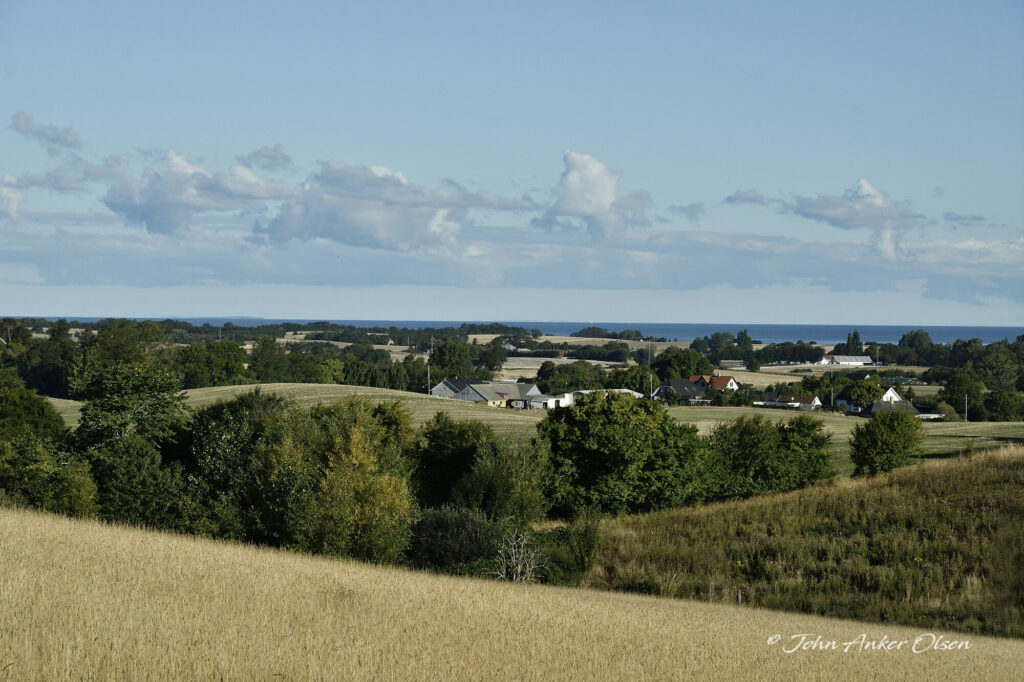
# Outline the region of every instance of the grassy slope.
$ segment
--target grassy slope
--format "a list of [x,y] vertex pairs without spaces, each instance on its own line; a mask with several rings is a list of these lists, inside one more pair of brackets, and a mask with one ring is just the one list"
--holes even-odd
[[[741,600],[759,606],[929,627],[936,626],[1024,637],[1024,610],[1006,610],[1012,592],[1024,588],[1024,564],[1018,555],[1024,542],[1024,448],[1018,446],[997,452],[903,469],[887,477],[819,486],[788,494],[605,520],[595,567],[587,579],[588,585],[731,603]],[[1004,581],[1018,575],[1016,586]]]
[[766,644],[772,634],[782,635],[787,648],[796,633],[814,633],[841,643],[861,636],[913,641],[923,630],[623,594],[506,584],[425,574],[73,520],[24,511],[0,508],[0,679],[592,679],[823,679],[843,677],[902,679],[1012,679],[1024,655],[1024,642],[971,636],[969,650],[915,654],[907,649],[891,652],[783,652],[783,644]]

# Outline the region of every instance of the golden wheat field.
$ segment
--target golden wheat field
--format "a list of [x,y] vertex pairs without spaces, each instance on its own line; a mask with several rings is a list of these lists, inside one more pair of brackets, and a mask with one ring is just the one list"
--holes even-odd
[[[428,679],[432,680],[529,679],[661,680],[666,679],[1013,679],[1024,656],[1024,642],[963,635],[633,595],[447,577],[74,520],[22,510],[0,510],[0,680],[123,679]],[[862,644],[883,639],[907,644],[890,651],[872,650]],[[966,644],[943,652],[932,647],[936,635]],[[793,650],[801,641],[812,642],[820,635],[819,648]]]

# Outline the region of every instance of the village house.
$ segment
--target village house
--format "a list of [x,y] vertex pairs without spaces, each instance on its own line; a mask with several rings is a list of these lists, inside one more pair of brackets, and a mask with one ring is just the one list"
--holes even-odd
[[764,401],[755,401],[752,405],[757,406],[781,408],[805,410],[809,411],[821,408],[822,403],[818,396],[785,394],[769,394],[768,399]]
[[[861,413],[870,406],[861,406],[852,401],[850,397],[850,386],[845,386],[835,397],[835,406],[841,408],[848,413]],[[878,402],[905,402],[893,388],[889,387]]]

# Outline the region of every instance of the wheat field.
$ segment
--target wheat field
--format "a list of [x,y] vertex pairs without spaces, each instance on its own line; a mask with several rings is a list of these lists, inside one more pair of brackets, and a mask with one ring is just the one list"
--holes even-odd
[[[929,631],[633,595],[448,577],[74,520],[22,510],[0,510],[0,680],[129,679],[417,679],[432,680],[527,679],[808,679],[812,678],[911,679],[1012,679],[1024,657],[1024,642],[971,636],[966,650],[911,652],[914,641]],[[837,642],[838,649],[792,651],[799,633]],[[862,649],[857,637],[908,641],[894,652]],[[945,633],[950,640],[964,641],[965,636]]]

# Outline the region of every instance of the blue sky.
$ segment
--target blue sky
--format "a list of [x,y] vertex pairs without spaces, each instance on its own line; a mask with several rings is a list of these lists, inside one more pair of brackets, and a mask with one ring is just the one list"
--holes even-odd
[[490,319],[777,323],[1020,325],[1024,320],[1024,9],[1020,2],[785,3],[517,3],[493,8],[484,3],[198,3],[88,3],[0,0],[0,315],[251,316],[333,319]]

